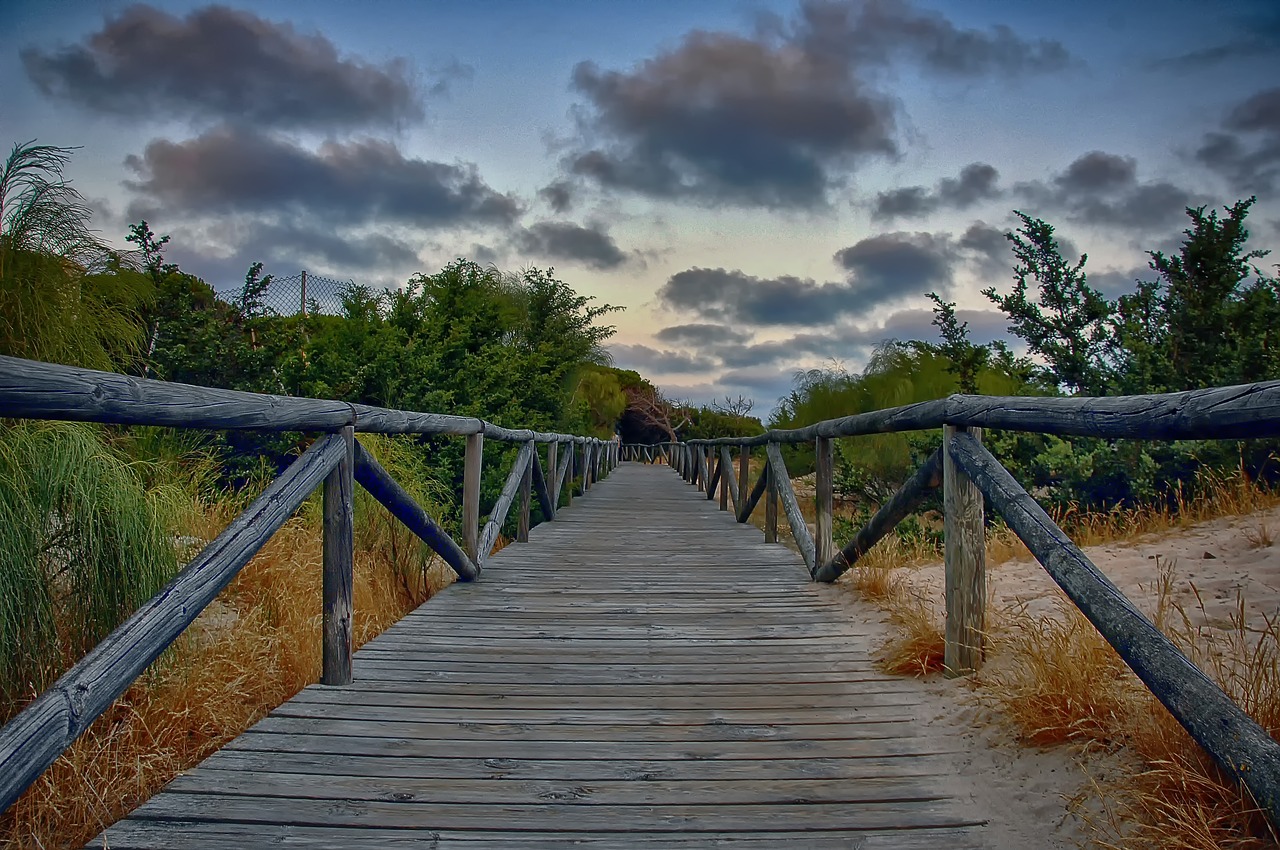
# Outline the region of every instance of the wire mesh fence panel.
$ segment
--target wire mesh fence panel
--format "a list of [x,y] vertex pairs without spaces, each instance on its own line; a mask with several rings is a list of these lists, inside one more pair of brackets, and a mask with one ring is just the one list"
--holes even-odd
[[273,278],[262,300],[263,306],[282,316],[303,315],[338,315],[342,313],[344,297],[357,285],[351,280],[341,280],[312,274],[303,271],[296,274]]

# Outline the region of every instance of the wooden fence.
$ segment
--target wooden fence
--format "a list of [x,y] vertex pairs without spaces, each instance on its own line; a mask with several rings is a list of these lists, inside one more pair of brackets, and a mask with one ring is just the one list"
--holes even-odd
[[[943,487],[945,553],[945,670],[953,676],[976,671],[983,660],[986,617],[984,499],[999,513],[1056,582],[1151,691],[1226,773],[1245,785],[1276,826],[1280,826],[1280,745],[1158,630],[1083,553],[980,442],[983,428],[1105,438],[1166,439],[1242,439],[1280,436],[1280,381],[1167,394],[1096,398],[1045,398],[954,395],[948,398],[828,420],[800,429],[774,430],[749,438],[732,437],[650,445],[623,444],[622,459],[668,463],[713,500],[718,490],[721,510],[734,509],[738,522],[747,522],[760,500],[765,498],[765,540],[776,543],[780,501],[798,548],[815,581],[833,582],[937,488]],[[850,541],[837,551],[833,537],[833,438],[868,434],[941,428],[944,443]],[[810,530],[791,485],[780,446],[813,441],[816,450],[815,531]],[[755,446],[765,446],[765,463],[753,486],[748,486],[749,457]],[[738,448],[736,477],[731,449]]]
[[[594,438],[502,428],[479,419],[381,408],[335,401],[275,396],[165,382],[0,356],[0,417],[195,428],[309,432],[321,435],[239,516],[164,588],[0,730],[0,812],[8,807],[159,656],[237,574],[319,485],[323,484],[323,591],[322,684],[345,685],[352,677],[353,497],[357,482],[446,561],[462,581],[479,578],[514,501],[520,499],[517,542],[528,541],[532,497],[537,498],[543,517],[553,520],[563,491],[571,501],[575,480],[584,492],[618,463],[618,444]],[[360,446],[356,433],[466,436],[462,505],[462,543],[455,540]],[[499,498],[481,527],[480,486],[485,438],[521,445]],[[546,444],[545,468],[536,445]]]

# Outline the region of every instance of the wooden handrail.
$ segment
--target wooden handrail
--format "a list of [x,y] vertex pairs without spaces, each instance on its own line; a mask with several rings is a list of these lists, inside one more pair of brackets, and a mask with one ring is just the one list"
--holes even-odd
[[0,810],[7,809],[28,786],[108,708],[230,582],[348,453],[343,437],[334,433],[318,440],[266,488],[262,494],[184,568],[169,583],[0,730]]
[[[739,492],[745,487],[747,454],[752,446],[766,445],[767,462],[750,495],[735,501],[738,522],[745,522],[764,493],[779,494],[798,546],[814,580],[833,582],[940,484],[944,489],[947,622],[945,660],[948,676],[975,671],[982,661],[985,624],[985,542],[983,538],[983,497],[989,500],[1074,603],[1182,725],[1227,773],[1246,786],[1274,824],[1280,827],[1280,745],[1202,672],[1094,566],[980,442],[981,428],[1104,438],[1177,439],[1242,439],[1280,436],[1280,380],[1167,394],[1094,398],[994,397],[962,395],[823,421],[803,428],[768,431],[758,436],[695,439],[673,444],[673,465],[688,470],[682,460],[711,446],[721,446],[721,476],[730,446],[741,447]],[[839,553],[821,560],[789,481],[780,445],[815,441],[819,467],[830,456],[830,438],[930,428],[943,429],[943,447],[932,455]],[[824,533],[823,516],[830,508],[829,470],[820,470],[816,496],[820,535]],[[776,541],[776,512],[771,499],[765,526],[765,541]]]
[[[353,484],[359,483],[448,563],[463,580],[477,579],[508,513],[516,491],[528,472],[545,518],[553,519],[560,488],[577,446],[595,463],[583,466],[584,484],[608,474],[618,460],[615,445],[592,437],[503,428],[476,418],[390,409],[329,400],[287,397],[188,385],[0,356],[0,417],[213,429],[328,432],[314,443],[176,577],[0,731],[0,810],[6,809],[76,739],[198,615],[323,481],[323,626],[322,683],[337,685],[351,682],[353,549]],[[471,555],[448,535],[353,437],[356,433],[466,435],[468,450],[463,499],[464,538]],[[484,438],[522,443],[515,466],[483,530],[478,527],[480,468]],[[554,498],[537,460],[536,443],[548,443],[552,462],[561,443],[567,446],[566,463],[552,473],[556,483]]]

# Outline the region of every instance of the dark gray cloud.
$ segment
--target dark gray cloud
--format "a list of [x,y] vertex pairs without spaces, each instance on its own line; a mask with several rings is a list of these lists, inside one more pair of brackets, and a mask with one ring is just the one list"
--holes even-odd
[[257,213],[290,213],[348,226],[373,221],[403,223],[425,228],[440,228],[469,223],[510,223],[522,212],[514,197],[494,191],[481,178],[474,166],[433,162],[404,156],[391,142],[369,139],[351,142],[326,142],[313,152],[289,140],[226,125],[181,143],[160,139],[150,142],[141,156],[130,156],[125,162],[138,178],[125,184],[141,196],[130,209],[131,219],[164,215],[191,216]]
[[[321,34],[302,34],[286,23],[268,21],[250,12],[218,5],[203,6],[182,17],[142,4],[127,7],[80,43],[47,50],[30,47],[20,53],[27,74],[42,93],[72,102],[88,110],[130,118],[187,118],[241,122],[258,126],[326,129],[398,125],[423,119],[423,107],[408,63],[400,58],[380,65],[340,55],[334,44]],[[451,65],[432,89],[465,72],[465,66]]]
[[659,300],[670,309],[694,312],[705,319],[756,326],[831,325],[844,316],[862,317],[879,305],[923,294],[932,289],[947,289],[951,282],[950,264],[955,253],[947,235],[902,232],[876,235],[839,251],[834,259],[849,275],[844,281],[822,282],[790,276],[759,278],[737,270],[694,268],[674,274],[658,291]]
[[969,253],[983,277],[989,279],[1008,274],[1013,266],[1011,247],[1004,230],[991,226],[980,220],[972,223],[964,232],[957,241],[958,248]]
[[923,217],[939,209],[965,209],[983,200],[999,198],[1003,193],[997,186],[999,174],[996,168],[986,163],[977,162],[964,166],[957,178],[943,178],[931,190],[924,186],[913,186],[877,193],[871,213],[874,219],[887,221],[897,218],[912,218]]
[[862,297],[863,308],[905,297],[918,296],[932,289],[943,289],[950,285],[953,253],[949,238],[940,234],[893,232],[870,237],[837,252],[834,260],[851,274],[854,287]]
[[985,30],[960,29],[939,13],[922,11],[901,0],[809,0],[790,21],[764,14],[751,35],[702,31],[690,32],[679,44],[622,73],[582,62],[573,70],[572,86],[586,101],[577,112],[578,135],[564,161],[567,172],[582,181],[656,197],[781,208],[815,208],[828,203],[831,190],[845,185],[852,171],[865,160],[899,155],[897,100],[870,82],[873,72],[895,61],[911,62],[934,73],[960,77],[1059,70],[1069,62],[1066,50],[1056,41],[1026,41],[1004,26]]
[[701,323],[692,323],[664,328],[652,334],[656,339],[664,343],[696,347],[712,344],[745,342],[751,335],[726,325]]
[[574,200],[572,185],[565,181],[554,181],[538,191],[538,197],[547,203],[555,213],[561,214],[571,210]]
[[1199,196],[1182,187],[1166,181],[1143,182],[1138,179],[1137,164],[1133,158],[1092,150],[1081,156],[1048,181],[1031,181],[1017,184],[1014,190],[1030,208],[1025,211],[1033,215],[1063,214],[1073,220],[1097,226],[1111,226],[1140,231],[1162,229],[1181,222],[1186,207],[1197,203]]
[[1232,108],[1224,120],[1222,130],[1207,133],[1194,156],[1202,163],[1224,176],[1235,190],[1247,194],[1267,194],[1280,190],[1280,86],[1257,92]]
[[615,268],[627,262],[628,257],[618,246],[612,236],[599,227],[586,227],[569,222],[557,222],[545,221],[536,223],[516,234],[514,241],[517,248],[524,252],[536,254],[553,259],[579,262],[592,268],[603,270]]
[[1134,292],[1136,280],[1152,280],[1156,276],[1145,264],[1128,269],[1115,269],[1099,271],[1090,271],[1087,276],[1088,284],[1109,299],[1114,299],[1120,295]]
[[609,348],[614,360],[614,364],[620,368],[634,369],[644,374],[699,374],[717,367],[716,361],[706,356],[675,351],[658,350],[648,346],[636,344],[611,344]]

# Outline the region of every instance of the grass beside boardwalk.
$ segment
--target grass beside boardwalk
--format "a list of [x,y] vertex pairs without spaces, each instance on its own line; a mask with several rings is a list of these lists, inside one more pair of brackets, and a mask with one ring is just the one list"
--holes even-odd
[[[1077,610],[1064,597],[1054,612],[1031,613],[1026,607],[988,607],[988,662],[973,680],[975,700],[988,707],[1028,746],[1074,746],[1083,759],[1098,751],[1122,755],[1123,772],[1098,785],[1076,806],[1096,832],[1093,846],[1123,850],[1201,850],[1274,847],[1277,839],[1255,802],[1219,770]],[[1280,627],[1275,612],[1250,615],[1242,598],[1227,622],[1211,622],[1193,583],[1193,610],[1175,599],[1173,567],[1156,559],[1154,601],[1146,612],[1177,645],[1273,736],[1280,732]],[[902,675],[926,675],[942,671],[942,600],[924,592],[912,581],[913,567],[942,557],[934,546],[889,535],[841,580],[856,593],[886,611],[895,631],[882,652],[883,669]],[[1251,515],[1280,505],[1280,494],[1258,488],[1242,476],[1219,476],[1206,480],[1198,496],[1165,506],[1089,514],[1066,510],[1055,517],[1081,546],[1127,541],[1142,535],[1169,535],[1216,518]],[[988,562],[993,565],[1030,556],[1008,530],[997,526],[988,538]],[[1254,549],[1273,545],[1272,528],[1254,518],[1239,529]]]
[[[319,676],[321,651],[321,531],[319,498],[313,496],[181,637],[0,820],[0,846],[7,849],[81,847],[100,831]],[[111,445],[111,433],[85,426],[35,424],[7,427],[0,435],[4,461],[26,477],[1,476],[0,506],[31,512],[27,537],[3,539],[5,546],[27,546],[34,579],[52,575],[53,580],[6,588],[6,593],[55,591],[41,602],[50,625],[31,631],[36,611],[24,622],[11,622],[9,635],[2,721],[78,659],[116,620],[148,597],[201,542],[217,536],[255,492],[214,492],[215,501],[196,495],[204,488],[167,470],[162,460],[150,465],[133,462]],[[448,583],[453,573],[433,558],[410,533],[361,491],[356,502],[354,629],[357,646],[372,638]],[[431,480],[413,469],[414,457],[393,440],[361,439],[431,511]],[[102,522],[114,505],[115,527],[140,526],[132,535],[78,532],[74,560],[57,530]],[[73,573],[98,571],[109,590],[124,581],[105,567],[114,566],[134,584],[129,599],[106,595]],[[152,545],[154,574],[137,572],[138,536]],[[25,578],[12,568],[23,561],[5,549],[3,575],[12,584]],[[182,469],[200,470],[199,458],[185,454]],[[52,632],[42,643],[23,646],[28,635],[40,636]],[[45,500],[43,511],[22,502],[23,497]],[[102,621],[84,620],[85,612],[104,611]],[[94,475],[84,473],[95,462]]]

